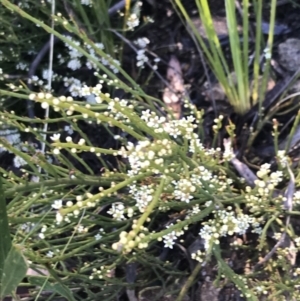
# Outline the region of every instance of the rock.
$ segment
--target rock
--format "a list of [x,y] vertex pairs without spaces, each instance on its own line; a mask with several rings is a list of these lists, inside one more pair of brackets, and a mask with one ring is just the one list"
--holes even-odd
[[278,45],[279,60],[280,64],[287,70],[291,72],[293,72],[297,71],[300,67],[300,39],[292,38],[291,38]]

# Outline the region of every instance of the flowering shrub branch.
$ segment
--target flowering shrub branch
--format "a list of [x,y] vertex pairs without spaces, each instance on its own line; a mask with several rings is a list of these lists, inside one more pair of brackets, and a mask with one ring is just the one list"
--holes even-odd
[[[13,130],[14,138],[0,137],[0,150],[14,156],[13,164],[17,172],[0,168],[3,178],[4,194],[8,201],[7,212],[14,243],[22,245],[29,264],[34,268],[41,264],[51,268],[51,280],[63,278],[75,293],[78,288],[78,281],[83,281],[89,287],[84,291],[92,301],[95,296],[89,292],[100,288],[97,298],[105,298],[129,286],[143,288],[144,283],[155,274],[175,282],[179,278],[187,284],[180,294],[181,299],[198,274],[214,261],[218,263],[218,279],[224,278],[234,283],[244,297],[254,300],[272,290],[273,284],[280,286],[281,282],[273,275],[290,264],[284,255],[285,248],[278,248],[278,263],[268,262],[262,270],[268,280],[261,281],[251,269],[247,276],[238,275],[225,259],[237,250],[250,250],[253,257],[246,259],[251,268],[257,263],[257,258],[270,251],[267,239],[271,235],[276,241],[284,231],[295,243],[295,249],[300,251],[300,243],[291,227],[284,226],[283,218],[286,214],[295,215],[299,214],[297,210],[287,212],[282,208],[288,196],[280,190],[289,174],[291,162],[284,151],[277,150],[278,169],[265,162],[251,177],[251,185],[236,175],[233,165],[235,154],[230,142],[224,148],[216,147],[219,133],[223,126],[223,115],[216,118],[211,129],[214,136],[211,144],[204,143],[202,117],[204,113],[186,101],[185,117],[175,121],[160,101],[146,94],[107,50],[108,46],[93,42],[91,37],[92,24],[86,24],[89,34],[82,32],[76,24],[71,24],[60,14],[52,16],[57,23],[72,33],[72,37],[59,33],[7,0],[0,0],[4,6],[56,36],[65,43],[70,60],[67,66],[75,71],[85,56],[87,68],[94,70],[92,84],[82,83],[76,78],[71,79],[59,78],[67,89],[66,95],[59,95],[55,88],[48,92],[40,86],[37,92],[29,90],[25,85],[8,85],[7,90],[0,89],[0,97],[18,99],[19,103],[29,100],[42,109],[49,109],[49,118],[44,119],[37,117],[33,120],[13,111],[0,110],[0,128],[7,132]],[[167,255],[179,247],[186,250],[187,262],[196,263],[196,267],[188,279],[187,275],[191,271],[183,270]],[[127,16],[124,26],[131,28],[138,26],[137,11]],[[298,206],[300,202],[299,192],[294,189],[289,196]],[[226,129],[233,143],[235,135],[235,125],[229,124]],[[120,89],[125,92],[121,99],[107,92]],[[150,41],[141,38],[136,42],[143,50]],[[147,60],[141,50],[138,54],[140,68]],[[87,21],[85,8],[81,5],[79,10],[80,16]],[[125,268],[132,262],[143,268],[129,270]],[[299,286],[299,280],[289,276],[290,285]],[[49,127],[46,137],[42,127],[46,122]],[[126,79],[122,82],[117,76],[118,71]],[[293,275],[300,275],[299,271],[292,266]],[[45,152],[41,152],[40,143],[45,143]],[[35,78],[30,80],[35,83],[39,81]]]

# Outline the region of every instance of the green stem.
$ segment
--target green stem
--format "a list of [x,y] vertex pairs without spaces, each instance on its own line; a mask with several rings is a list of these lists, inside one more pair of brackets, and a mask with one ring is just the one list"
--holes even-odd
[[24,185],[17,185],[12,188],[8,189],[4,192],[5,197],[9,198],[10,197],[14,196],[14,194],[24,192],[31,192],[43,186],[46,187],[50,187],[58,185],[63,185],[65,186],[79,184],[83,185],[100,186],[109,186],[112,180],[108,179],[94,178],[96,179],[85,179],[85,177],[81,178],[73,178],[75,179],[67,178],[63,178],[52,180],[47,180],[40,183],[30,182],[29,182]]
[[215,205],[212,205],[204,209],[198,214],[196,214],[183,221],[181,221],[177,223],[162,231],[158,232],[154,234],[150,234],[141,239],[141,242],[149,242],[149,241],[158,239],[174,231],[180,230],[189,225],[197,222],[201,220],[205,217],[209,215],[214,209],[215,211]]
[[158,203],[161,194],[163,190],[166,185],[166,181],[165,176],[163,179],[162,177],[160,184],[157,189],[153,199],[150,204],[147,208],[146,210],[139,219],[136,225],[136,228],[133,230],[134,234],[132,237],[129,237],[132,239],[137,235],[141,227],[145,222],[147,219],[153,212]]
[[112,194],[125,187],[134,182],[139,181],[151,175],[153,173],[151,172],[147,172],[147,173],[136,175],[138,176],[131,177],[107,189],[106,190],[94,195],[91,197],[83,201],[81,206],[80,207],[76,204],[70,207],[62,209],[60,209],[60,212],[63,216],[69,213],[75,212],[73,211],[75,210],[79,210],[88,206],[88,202],[89,203],[99,202],[102,197]]
[[175,301],[182,301],[185,296],[186,296],[189,289],[191,287],[200,271],[201,267],[202,267],[202,263],[198,263],[194,269],[192,273],[188,278],[186,282],[180,292],[179,295]]
[[248,289],[248,288],[244,282],[240,277],[240,276],[234,273],[234,272],[222,258],[221,256],[221,252],[219,246],[215,245],[214,245],[213,249],[213,253],[217,260],[219,265],[220,270],[224,273],[225,277],[232,281],[243,294],[249,301],[258,301],[257,297],[256,297],[252,291]]

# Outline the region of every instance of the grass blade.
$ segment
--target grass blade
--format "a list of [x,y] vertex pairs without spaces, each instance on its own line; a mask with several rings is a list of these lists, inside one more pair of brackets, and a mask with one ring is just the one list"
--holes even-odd
[[0,299],[2,300],[5,296],[9,295],[15,291],[22,280],[26,275],[28,267],[27,262],[20,249],[16,246],[12,246],[5,260],[1,280]]
[[1,281],[1,276],[3,272],[3,268],[4,266],[5,260],[11,248],[11,242],[7,213],[6,208],[6,204],[2,183],[2,178],[0,175],[0,279]]
[[[48,290],[56,293],[63,297],[64,297],[69,301],[73,301],[75,300],[72,293],[70,289],[64,285],[63,284],[61,281],[57,283],[53,283],[53,284],[48,281],[48,277],[36,276],[30,276],[32,277],[28,277],[29,282],[34,286],[43,287],[44,290]],[[60,279],[55,279],[58,280]]]

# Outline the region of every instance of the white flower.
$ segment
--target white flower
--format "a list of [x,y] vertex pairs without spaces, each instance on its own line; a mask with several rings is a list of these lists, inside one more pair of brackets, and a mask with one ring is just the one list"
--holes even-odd
[[271,165],[267,163],[263,164],[260,168],[261,169],[257,172],[257,176],[262,179],[269,174]]
[[97,43],[93,44],[96,45],[94,46],[102,50],[104,49],[104,44],[102,43]]
[[232,148],[230,139],[224,139],[224,149],[223,158],[227,161],[229,161],[235,157],[234,153]]
[[70,135],[72,135],[74,132],[71,126],[67,125],[65,126],[64,127],[64,131],[65,131]]
[[29,84],[30,83],[39,81],[39,77],[35,75],[30,78],[32,79],[28,79]]
[[148,38],[144,37],[143,38],[139,38],[135,41],[134,42],[138,47],[142,49],[145,48],[146,48],[146,47],[150,42]]
[[83,87],[81,89],[81,95],[83,96],[87,96],[91,95],[91,91],[90,87],[86,86],[88,85],[83,85]]
[[173,244],[174,246],[175,242],[171,240],[168,240],[164,241],[165,246],[164,244],[165,248],[167,248],[173,249]]
[[145,64],[146,63],[150,60],[149,59],[145,54],[145,50],[143,49],[137,51],[137,55],[136,60],[137,58],[137,64],[136,62],[137,67],[139,67],[143,68]]
[[81,63],[79,59],[77,58],[73,58],[75,59],[70,60],[67,65],[68,67],[69,68],[75,71],[76,70],[80,69],[81,67]]
[[53,141],[59,141],[60,137],[60,136],[59,132],[58,134],[52,134],[54,135],[49,138]]
[[265,57],[267,60],[271,59],[272,55],[271,53],[271,49],[268,47],[266,47],[263,52],[264,52]]
[[197,153],[197,151],[199,151],[200,149],[200,151],[204,149],[204,147],[200,140],[201,139],[195,138],[191,140],[191,142],[189,146],[189,152],[193,153]]
[[57,224],[60,224],[63,220],[63,216],[58,212],[56,214],[56,220]]
[[196,188],[189,179],[181,179],[178,181],[173,181],[173,183],[175,186],[174,192],[175,198],[185,202],[188,203],[189,203],[192,198],[193,200],[193,196],[190,194],[193,192],[195,192]]
[[119,220],[124,220],[126,219],[124,215],[124,213],[125,207],[123,203],[117,202],[118,203],[113,203],[111,208],[110,209],[107,213],[113,216],[114,219]]
[[87,103],[92,104],[97,104],[98,103],[96,98],[92,93],[91,95],[85,96]]
[[163,235],[163,239],[165,246],[165,247],[173,249],[173,245],[174,245],[177,238],[176,233],[177,232],[173,231],[172,232],[164,236]]
[[203,226],[199,233],[200,237],[205,241],[204,246],[206,250],[209,248],[210,242],[212,238],[212,234],[213,234],[211,226],[207,225],[204,225],[204,228]]
[[[153,197],[152,195],[153,191],[152,189],[147,187],[148,186],[144,186],[137,190],[133,193],[134,200],[135,198],[136,200],[136,204],[140,211],[140,212],[144,212],[149,203],[152,201]],[[133,191],[132,189],[131,191]]]
[[54,254],[53,251],[48,251],[46,254],[47,257],[52,258]]
[[300,191],[299,190],[294,193],[294,197],[296,200],[300,200]]
[[53,204],[52,203],[51,207],[57,210],[61,208],[62,206],[62,200],[55,200]]
[[[1,130],[0,128],[0,137],[4,137],[8,143],[12,145],[18,149],[20,148],[19,145],[21,142],[21,138],[20,134],[17,129],[2,128]],[[8,150],[4,147],[0,147],[0,153]],[[9,151],[10,153],[12,152],[10,151]]]
[[13,159],[14,165],[15,167],[20,168],[22,166],[26,165],[27,163],[24,159],[17,155],[16,157],[15,155],[14,161]]
[[60,152],[61,151],[57,148],[55,148],[54,147],[53,152],[54,155],[58,155]]
[[148,109],[144,111],[142,111],[142,114],[141,119],[147,122],[148,122],[148,121],[151,117],[152,115],[149,109]]
[[98,233],[94,236],[97,241],[101,239],[102,237],[102,235]]
[[85,228],[81,225],[80,224],[77,228],[77,232],[80,233],[81,233],[85,232]]
[[281,167],[286,167],[288,164],[288,156],[286,156],[286,154],[285,150],[280,150],[277,152],[277,156],[281,165],[283,166]]
[[127,25],[130,31],[131,30],[132,30],[139,25],[139,19],[137,15],[133,13],[133,14],[130,15],[127,21]]
[[20,62],[16,65],[16,69],[23,70],[27,70],[25,69],[29,66],[25,63]]
[[275,171],[277,172],[272,172],[270,175],[270,182],[275,185],[276,185],[282,181],[283,177],[283,172],[281,171]]
[[[43,70],[42,74],[42,78],[46,80],[50,79],[49,78],[49,71],[50,70],[46,69],[44,70]],[[51,69],[50,72],[51,77],[54,77],[53,71]]]

